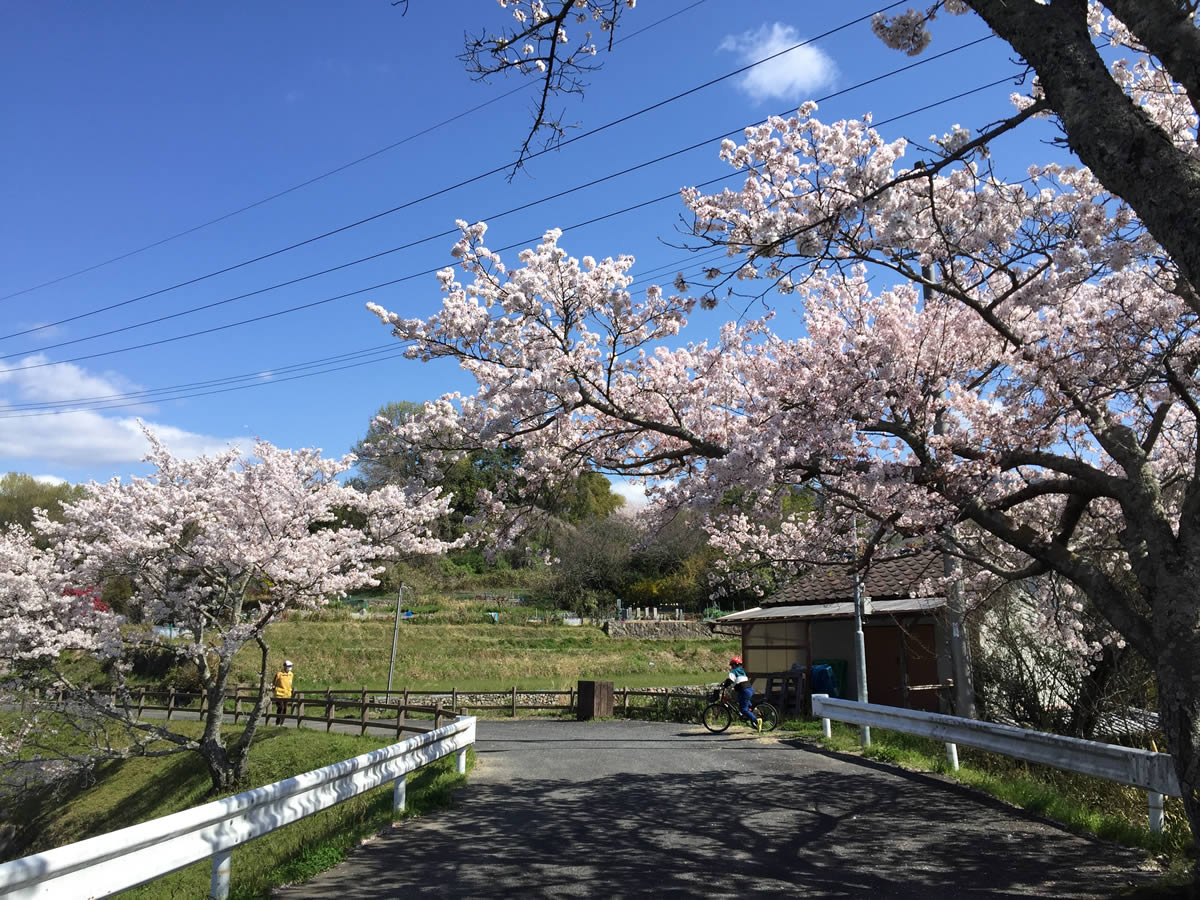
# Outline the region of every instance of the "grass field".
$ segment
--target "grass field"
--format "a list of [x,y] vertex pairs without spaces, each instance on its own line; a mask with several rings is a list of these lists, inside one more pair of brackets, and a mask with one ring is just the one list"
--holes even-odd
[[[618,686],[643,687],[706,683],[723,678],[729,657],[741,647],[736,639],[650,641],[608,638],[597,626],[404,624],[400,626],[393,683],[396,688],[523,689],[565,689],[581,679],[613,680]],[[296,690],[322,690],[326,688],[382,687],[387,681],[393,634],[393,622],[349,616],[324,620],[291,619],[269,626],[266,637],[274,658],[294,660]],[[247,647],[235,663],[235,679],[247,683],[257,676],[258,649]]]
[[[26,855],[179,811],[211,800],[209,778],[198,755],[189,753],[159,758],[141,758],[100,765],[94,785],[58,797],[30,797],[18,814],[31,832],[39,836],[18,855]],[[232,897],[266,897],[272,886],[305,879],[339,862],[361,840],[392,822],[392,787],[388,784],[237,848],[232,855]],[[267,784],[365,753],[391,742],[385,739],[273,728],[259,729],[251,759],[250,782],[243,789]],[[405,818],[448,806],[452,790],[465,781],[455,771],[452,755],[410,775]],[[118,896],[134,898],[195,898],[207,896],[212,864],[205,860]],[[199,729],[198,723],[178,723],[178,730]]]

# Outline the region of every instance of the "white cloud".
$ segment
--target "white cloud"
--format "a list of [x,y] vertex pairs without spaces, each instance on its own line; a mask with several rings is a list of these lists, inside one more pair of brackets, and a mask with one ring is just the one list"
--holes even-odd
[[[122,394],[137,389],[137,385],[114,373],[90,373],[78,366],[68,364],[29,369],[18,368],[46,361],[42,356],[31,356],[10,367],[0,365],[0,413],[11,411],[12,415],[0,418],[0,458],[34,459],[42,462],[87,469],[112,465],[129,466],[137,463],[150,448],[139,427],[137,412],[144,421],[152,406],[125,408],[117,415],[108,415],[96,410],[65,411],[51,415],[19,416],[21,409],[12,407],[13,403],[38,403]],[[176,454],[188,457],[219,452],[238,440],[198,434],[173,426],[147,420],[145,424]]]
[[36,482],[49,485],[59,485],[67,483],[66,479],[52,475],[34,475],[32,479]]
[[611,491],[625,498],[625,504],[620,511],[623,515],[632,515],[646,507],[648,503],[644,485],[618,479],[611,482]]
[[[798,104],[810,98],[815,91],[832,83],[837,75],[837,67],[831,58],[814,45],[807,45],[792,50],[774,59],[756,66],[743,75],[738,86],[756,101],[772,99],[788,100]],[[742,34],[726,36],[718,49],[735,52],[747,64],[785,50],[802,40],[794,27],[776,22]]]

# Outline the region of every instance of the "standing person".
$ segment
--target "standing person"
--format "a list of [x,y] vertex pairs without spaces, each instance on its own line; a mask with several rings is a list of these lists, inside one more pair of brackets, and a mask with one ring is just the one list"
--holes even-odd
[[276,725],[282,725],[287,711],[288,701],[292,697],[293,673],[293,663],[289,660],[285,660],[281,671],[276,673],[273,685],[273,695],[275,699],[277,718]]
[[743,658],[735,655],[730,661],[730,671],[721,687],[732,686],[735,691],[740,711],[756,730],[761,733],[762,727],[762,721],[751,708],[754,692],[753,686],[743,666]]

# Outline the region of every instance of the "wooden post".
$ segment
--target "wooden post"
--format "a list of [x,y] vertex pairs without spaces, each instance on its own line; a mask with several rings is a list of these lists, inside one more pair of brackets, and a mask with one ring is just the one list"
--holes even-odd
[[457,712],[458,707],[457,692],[457,688],[452,688],[451,705],[451,712]]
[[575,687],[571,686],[569,694],[568,707],[568,713],[576,709]]
[[241,712],[241,687],[239,686],[235,688],[234,703],[234,709],[233,713],[234,717],[234,724],[237,725]]
[[397,740],[399,740],[401,736],[403,728],[403,722],[402,711],[400,706],[397,702],[396,707],[396,727],[395,731]]
[[629,690],[628,686],[623,688],[623,714],[627,716],[628,712],[629,704]]
[[203,720],[205,712],[205,706],[207,698],[207,691],[201,691],[199,695],[199,707],[198,718]]
[[174,708],[175,700],[175,690],[173,686],[169,690],[166,712],[166,719],[170,721],[171,714]]
[[297,720],[297,728],[301,727],[304,714],[305,703],[303,693],[301,693],[297,702],[296,712]]
[[409,704],[409,691],[406,685],[403,691],[403,706],[407,707]]
[[325,710],[326,716],[326,731],[330,732],[332,727],[333,711],[334,708],[332,694],[332,689],[327,687],[326,694],[326,706]]
[[517,689],[515,685],[511,691],[511,715],[514,719],[517,714]]
[[147,693],[143,687],[139,692],[138,703],[138,713],[139,720],[143,713],[145,693]]
[[365,735],[367,727],[367,687],[363,686],[361,690],[361,730],[360,734]]
[[440,725],[440,719],[443,714],[442,704],[443,702],[439,696],[435,703],[435,731]]

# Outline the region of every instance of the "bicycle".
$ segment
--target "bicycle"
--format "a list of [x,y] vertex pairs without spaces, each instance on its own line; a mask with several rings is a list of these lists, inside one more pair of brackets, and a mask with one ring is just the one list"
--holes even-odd
[[[709,696],[710,701],[701,714],[701,722],[711,733],[721,733],[730,727],[734,718],[742,719],[741,711],[726,692],[716,688]],[[750,707],[763,722],[762,733],[770,732],[779,725],[779,711],[770,703],[764,701]]]

